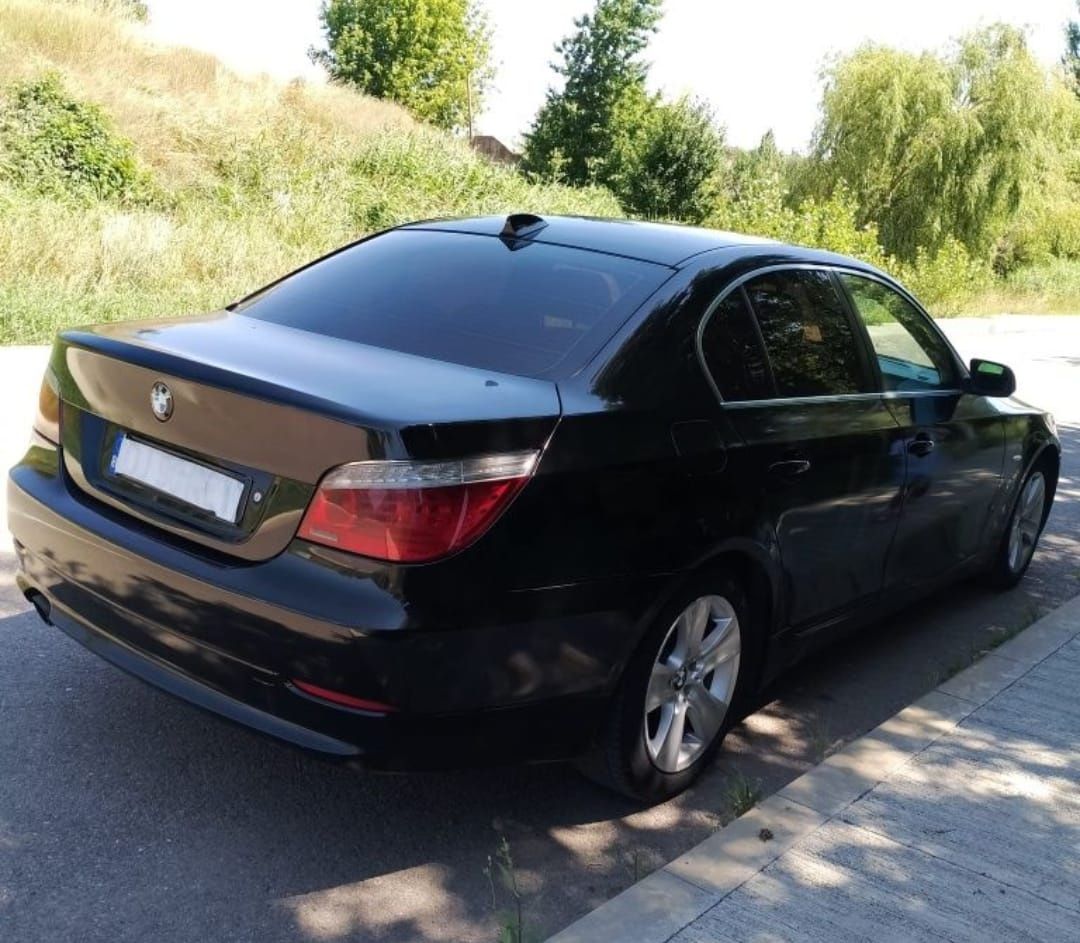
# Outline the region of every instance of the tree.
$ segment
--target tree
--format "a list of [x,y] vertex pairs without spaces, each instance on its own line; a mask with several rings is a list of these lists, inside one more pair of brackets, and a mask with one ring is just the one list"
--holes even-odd
[[[1066,51],[1062,59],[1062,63],[1068,76],[1072,82],[1074,92],[1080,98],[1080,21],[1071,20],[1065,25]],[[1080,0],[1077,0],[1077,9],[1080,14]]]
[[1022,31],[997,24],[962,38],[950,56],[915,55],[871,44],[836,62],[827,72],[820,119],[813,146],[818,196],[826,196],[841,184],[849,188],[859,207],[858,225],[877,222],[884,248],[906,262],[914,259],[919,246],[934,251],[953,236],[972,252],[985,257],[1036,174],[1046,128],[1054,108],[1053,91],[1027,47]]
[[[570,184],[605,183],[612,177],[617,163],[626,163],[614,153],[625,150],[626,114],[642,115],[647,110],[645,88],[647,67],[639,58],[661,17],[661,0],[598,0],[594,11],[574,21],[576,31],[555,47],[563,62],[551,65],[554,71],[565,79],[561,90],[550,89],[526,139],[523,167],[528,172],[547,177],[557,177]],[[617,122],[620,111],[624,120]]]
[[562,90],[550,89],[526,139],[524,170],[575,185],[599,184],[613,191],[625,210],[635,215],[700,222],[710,213],[714,180],[722,156],[723,136],[706,104],[687,98],[668,103],[646,91],[647,66],[640,58],[661,17],[661,0],[598,0],[594,12],[575,21],[576,32],[555,47],[563,61],[552,68],[565,79]]
[[701,223],[712,210],[715,200],[716,176],[723,152],[723,136],[716,126],[711,109],[703,103],[687,97],[671,103],[651,102],[632,147],[629,164],[614,182],[614,190],[625,208],[633,214],[656,219],[674,219],[695,223]]
[[325,0],[320,11],[327,48],[308,50],[313,61],[325,66],[333,80],[351,84],[373,97],[397,101],[419,118],[447,129],[462,129],[470,123],[472,113],[478,110],[493,73],[490,64],[490,28],[477,0]]

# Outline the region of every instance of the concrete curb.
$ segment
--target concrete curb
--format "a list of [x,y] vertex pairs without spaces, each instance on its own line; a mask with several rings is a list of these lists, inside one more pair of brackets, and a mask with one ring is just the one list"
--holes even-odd
[[548,943],[594,943],[601,940],[623,943],[664,943],[791,848],[824,825],[983,705],[1080,633],[1080,599],[1067,602],[862,737],[855,740],[708,839],[553,936]]

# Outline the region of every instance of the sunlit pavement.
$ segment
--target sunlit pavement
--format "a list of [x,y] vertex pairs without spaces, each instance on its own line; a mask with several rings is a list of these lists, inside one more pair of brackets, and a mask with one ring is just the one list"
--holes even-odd
[[[523,888],[525,921],[539,936],[557,930],[708,836],[731,816],[731,800],[744,784],[763,797],[785,786],[837,745],[849,741],[911,703],[991,643],[1000,630],[1025,625],[1080,590],[1080,318],[1022,318],[943,321],[962,355],[1004,360],[1016,369],[1022,397],[1056,412],[1066,449],[1060,491],[1040,550],[1022,587],[1001,596],[965,583],[825,653],[777,683],[763,707],[732,733],[723,756],[692,791],[646,812],[591,786],[562,766],[395,777],[360,775],[322,764],[207,716],[129,678],[38,621],[14,592],[12,555],[0,553],[0,938],[24,941],[321,940],[493,940],[497,930],[490,885],[482,870],[502,834],[508,839]],[[24,445],[44,359],[43,352],[0,349],[0,457],[14,462]],[[509,908],[509,899],[496,888],[498,909]]]
[[743,943],[748,940],[797,943],[873,940],[880,943],[926,940],[1073,943],[1080,920],[1080,875],[1075,852],[1080,840],[1080,690],[1074,682],[1080,669],[1080,600],[1076,598],[1040,620],[865,736],[861,737],[704,842],[557,935],[550,943],[591,943],[600,939],[651,943]]

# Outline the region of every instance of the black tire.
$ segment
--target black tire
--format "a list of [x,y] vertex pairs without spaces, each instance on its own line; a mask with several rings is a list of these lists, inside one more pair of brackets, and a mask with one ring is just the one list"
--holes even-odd
[[[607,725],[597,749],[577,765],[585,775],[602,785],[646,804],[659,803],[685,790],[708,766],[731,727],[739,721],[759,676],[762,635],[751,621],[751,610],[746,594],[740,584],[725,572],[711,571],[692,578],[656,616],[623,674],[612,704]],[[736,615],[741,647],[732,694],[719,731],[686,768],[667,773],[654,762],[647,747],[645,701],[654,665],[678,618],[695,601],[707,596],[718,596],[729,602]]]
[[[1038,463],[1029,471],[1018,490],[1008,522],[984,575],[984,581],[993,588],[1001,590],[1011,589],[1019,583],[1029,567],[1048,515],[1052,498],[1052,486],[1044,464]],[[1029,519],[1022,538],[1022,552],[1018,558],[1014,553],[1013,540],[1019,522],[1023,531],[1025,511],[1031,512],[1025,505],[1025,500],[1036,479],[1042,482],[1042,496],[1037,525],[1032,528],[1032,523]]]

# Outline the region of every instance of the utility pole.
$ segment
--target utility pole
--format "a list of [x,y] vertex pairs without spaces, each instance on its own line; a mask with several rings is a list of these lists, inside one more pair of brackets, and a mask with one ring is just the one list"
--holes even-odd
[[471,145],[474,133],[473,122],[473,113],[472,76],[472,71],[470,70],[466,74],[467,98],[468,139]]

